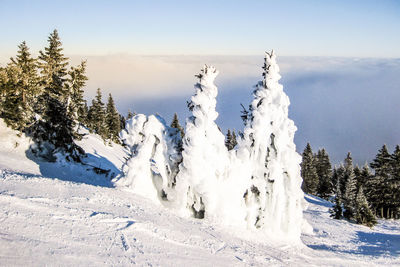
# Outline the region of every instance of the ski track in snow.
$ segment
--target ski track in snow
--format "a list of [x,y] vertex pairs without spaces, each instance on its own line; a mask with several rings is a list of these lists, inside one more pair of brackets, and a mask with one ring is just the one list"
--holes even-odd
[[267,239],[257,241],[255,233],[236,233],[228,229],[201,220],[180,218],[172,212],[143,198],[123,190],[76,183],[41,177],[30,177],[3,170],[0,176],[0,266],[59,264],[80,266],[119,265],[167,266],[188,265],[209,266],[284,266],[305,265],[310,266],[329,265],[333,266],[388,265],[400,265],[400,223],[396,221],[382,221],[373,229],[329,218],[329,203],[314,197],[306,196],[310,206],[304,215],[314,228],[314,235],[303,235],[302,239],[306,246],[296,246],[275,243]]

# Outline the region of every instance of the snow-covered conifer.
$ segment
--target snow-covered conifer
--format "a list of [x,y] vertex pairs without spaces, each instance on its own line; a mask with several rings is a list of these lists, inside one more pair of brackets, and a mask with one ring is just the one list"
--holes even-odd
[[[342,197],[341,188],[339,179],[336,179],[335,194],[334,205],[329,211],[331,215],[332,218],[337,219],[341,219],[343,216]],[[333,175],[336,176],[337,174],[336,168]]]
[[356,203],[355,216],[355,220],[356,220],[358,224],[362,224],[367,226],[370,227],[374,226],[377,222],[377,221],[375,217],[370,208],[364,193],[363,187],[361,186],[358,190],[355,203]]
[[117,182],[117,184],[131,188],[133,192],[151,199],[157,202],[161,201],[166,205],[171,205],[175,203],[176,195],[176,176],[178,172],[178,166],[181,161],[181,156],[179,146],[181,139],[179,130],[174,128],[168,127],[166,123],[161,117],[152,115],[148,117],[142,114],[138,114],[126,122],[126,129],[121,132],[121,139],[128,149],[130,150],[131,156],[123,170],[124,174]]
[[180,131],[182,139],[184,136],[184,130],[182,126],[180,125],[177,113],[174,113],[174,116],[172,121],[170,127],[178,129]]
[[[225,137],[221,132],[215,122],[218,115],[215,109],[216,105],[217,88],[214,84],[214,80],[219,72],[213,67],[205,65],[200,74],[196,76],[200,81],[195,85],[196,93],[192,97],[189,105],[193,115],[187,120],[182,153],[183,160],[180,166],[180,171],[177,177],[177,186],[179,186],[180,198],[179,203],[183,211],[187,211],[195,217],[201,218],[206,217],[210,218],[225,217],[220,212],[226,211],[222,207],[225,202],[223,192],[228,189],[224,187],[224,183],[227,178],[227,171],[230,163],[228,151],[224,144]],[[234,202],[229,204],[235,206]]]
[[250,186],[246,193],[246,202],[249,206],[247,221],[249,226],[256,227],[272,233],[299,240],[302,225],[303,199],[303,193],[301,189],[302,180],[300,174],[300,168],[301,156],[297,153],[293,140],[296,127],[288,117],[288,107],[290,103],[288,96],[283,92],[283,87],[279,82],[280,77],[275,52],[265,54],[263,80],[258,83],[254,92],[254,99],[251,103],[244,131],[244,139],[239,141],[239,149],[238,154],[240,158],[247,158],[252,165],[250,176],[248,177]]

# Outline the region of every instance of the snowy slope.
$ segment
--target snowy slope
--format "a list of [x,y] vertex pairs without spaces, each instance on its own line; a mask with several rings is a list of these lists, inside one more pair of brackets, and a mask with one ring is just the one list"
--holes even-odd
[[[366,227],[330,219],[328,213],[329,203],[318,198],[307,196],[306,198],[310,205],[304,215],[314,229],[314,235],[301,235],[305,245],[295,246],[280,244],[257,232],[244,231],[240,232],[213,224],[206,220],[184,219],[161,206],[142,197],[119,188],[112,188],[104,175],[98,175],[74,165],[48,164],[33,161],[24,155],[23,144],[29,145],[29,139],[24,141],[9,132],[5,135],[3,127],[0,132],[0,144],[7,144],[7,140],[20,141],[20,149],[11,149],[6,145],[0,146],[0,266],[41,266],[45,265],[92,266],[112,265],[117,266],[127,266],[133,264],[159,266],[237,266],[319,266],[323,265],[338,266],[387,266],[400,265],[400,221],[382,221],[372,230]],[[105,147],[101,141],[90,135],[83,141],[85,149],[93,155],[89,158],[93,164],[100,164],[118,169],[122,166],[125,151],[119,146]]]

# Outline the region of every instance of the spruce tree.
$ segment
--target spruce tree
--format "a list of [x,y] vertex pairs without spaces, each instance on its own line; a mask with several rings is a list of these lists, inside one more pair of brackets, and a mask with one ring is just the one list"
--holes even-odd
[[184,137],[184,130],[182,126],[180,125],[177,113],[174,113],[174,116],[172,121],[170,127],[178,129],[182,138]]
[[303,180],[302,188],[305,193],[316,195],[318,187],[318,183],[319,183],[317,171],[314,162],[314,156],[311,147],[309,143],[308,142],[302,154],[301,171],[301,176]]
[[76,135],[74,129],[73,119],[68,111],[68,100],[70,96],[68,88],[66,84],[67,67],[68,63],[67,59],[63,54],[62,44],[56,30],[54,30],[50,35],[48,39],[48,47],[46,47],[44,52],[40,50],[39,61],[39,65],[41,72],[41,82],[43,86],[43,92],[39,98],[38,104],[35,110],[42,116],[35,123],[30,130],[30,132],[36,144],[32,147],[32,151],[37,155],[52,161],[56,160],[55,154],[59,152],[66,153],[67,159],[72,159],[76,161],[80,161],[80,156],[84,151],[74,143],[73,137]]
[[107,104],[106,113],[106,117],[105,117],[107,129],[107,139],[108,139],[116,143],[120,143],[119,137],[119,133],[121,129],[120,115],[119,114],[115,106],[111,93],[110,92]]
[[35,101],[40,89],[36,61],[30,54],[29,49],[24,41],[18,46],[19,48],[16,58],[11,58],[11,62],[7,67],[5,71],[5,79],[2,84],[6,98],[2,102],[2,116],[7,125],[17,130],[24,131],[34,120],[33,104]]
[[346,156],[344,168],[345,169],[344,174],[346,183],[344,195],[344,209],[345,209],[343,214],[345,218],[351,220],[355,219],[356,210],[356,206],[357,184],[357,180],[356,176],[354,172],[353,162],[352,159],[350,151]]
[[67,80],[68,81],[67,86],[69,91],[68,96],[67,102],[68,106],[68,111],[70,116],[74,122],[78,122],[82,124],[85,124],[87,113],[87,107],[86,102],[84,99],[84,93],[83,88],[85,85],[88,78],[85,74],[86,70],[86,61],[82,61],[81,64],[76,67],[71,67],[71,69],[68,73],[69,77]]
[[369,182],[372,176],[372,174],[369,167],[367,163],[366,163],[361,170],[361,171],[358,177],[357,176],[358,188],[362,186],[364,187],[365,194],[366,193],[368,193],[366,189],[365,191],[366,186]]
[[237,142],[237,137],[235,131],[236,130],[232,130],[232,135],[231,144],[232,148],[235,148],[238,143]]
[[121,131],[126,128],[126,118],[121,114],[119,114],[120,122],[120,131]]
[[87,127],[88,127],[88,116],[89,108],[86,100],[84,100],[83,105],[79,110],[78,108],[78,121],[83,125]]
[[236,135],[235,131],[233,130],[231,133],[230,129],[228,129],[225,141],[225,146],[226,146],[228,150],[230,150],[234,149],[237,144]]
[[348,175],[344,196],[344,209],[345,209],[344,213],[344,217],[350,220],[353,220],[355,215],[356,204],[357,184],[357,180],[353,170],[352,172],[351,171]]
[[232,144],[232,135],[230,129],[228,129],[225,141],[225,146],[227,147],[228,151],[233,149]]
[[324,148],[320,149],[315,157],[315,161],[316,170],[318,175],[319,181],[317,192],[318,196],[327,200],[332,193],[333,191],[333,186],[331,178],[332,174],[332,169],[328,154],[326,152]]
[[392,193],[391,203],[393,208],[393,218],[398,219],[400,218],[400,146],[396,145],[395,149],[391,157],[392,172],[391,177],[392,177],[391,181]]
[[[331,215],[332,218],[336,219],[340,219],[343,217],[342,198],[341,188],[339,179],[336,180],[334,205],[329,211]],[[335,168],[333,176],[337,175],[337,172]]]
[[358,190],[357,194],[355,204],[356,202],[356,210],[355,219],[358,224],[362,224],[367,226],[369,227],[373,227],[377,222],[377,221],[375,217],[369,206],[368,202],[364,194],[364,191],[362,185]]
[[134,117],[136,114],[129,109],[128,112],[126,119],[127,120],[128,120]]
[[100,87],[99,89],[98,87],[97,92],[95,97],[92,101],[92,104],[89,109],[88,113],[89,129],[93,132],[99,135],[104,139],[108,138],[107,137],[107,127],[105,121],[105,114],[106,116],[105,106],[103,102],[102,101],[102,95]]
[[374,168],[375,174],[369,185],[370,191],[368,196],[371,203],[374,209],[376,214],[382,218],[388,218],[391,216],[392,208],[388,204],[392,196],[392,191],[390,187],[391,182],[392,166],[392,158],[390,154],[387,149],[385,144],[378,152],[378,153],[373,161],[370,165],[373,170]]

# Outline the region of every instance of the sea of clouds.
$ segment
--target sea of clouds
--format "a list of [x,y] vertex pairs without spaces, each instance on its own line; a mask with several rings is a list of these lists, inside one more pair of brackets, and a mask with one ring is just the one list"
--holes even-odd
[[[298,151],[301,153],[308,141],[315,150],[325,146],[333,162],[337,163],[343,159],[348,151],[351,151],[356,162],[361,165],[372,159],[380,147],[386,143],[391,151],[396,144],[400,144],[400,121],[398,117],[400,113],[400,59],[346,58],[318,57],[278,57],[278,63],[281,69],[281,82],[291,101],[290,116],[298,127],[295,139]],[[87,59],[89,79],[86,92],[87,99],[92,99],[98,86],[102,89],[104,101],[108,93],[112,93],[120,111],[125,114],[130,109],[138,113],[151,114],[159,114],[170,122],[174,112],[178,112],[182,125],[188,114],[186,102],[194,92],[193,85],[196,81],[195,76],[204,64],[212,64],[221,72],[216,81],[219,91],[217,109],[220,115],[217,121],[224,133],[228,128],[239,130],[243,128],[240,117],[241,103],[246,106],[251,102],[253,86],[261,78],[263,55],[255,56],[142,56],[120,54],[103,56],[71,56],[72,64],[78,64],[81,58]]]

